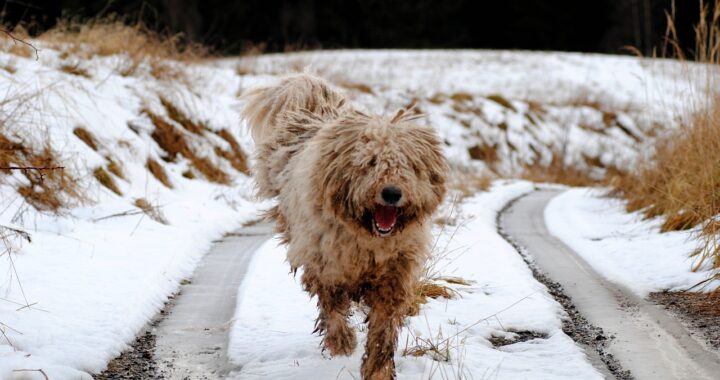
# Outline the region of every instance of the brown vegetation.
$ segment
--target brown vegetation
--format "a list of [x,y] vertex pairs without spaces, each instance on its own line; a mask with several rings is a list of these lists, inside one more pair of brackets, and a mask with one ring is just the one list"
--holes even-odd
[[374,92],[371,87],[365,84],[343,81],[338,83],[338,85],[344,88],[351,90],[353,90],[372,95]]
[[162,96],[160,99],[161,103],[164,107],[169,117],[190,132],[200,135],[206,130],[209,129],[201,123],[197,123],[191,120],[186,114],[181,111],[171,102]]
[[152,219],[160,223],[164,224],[168,224],[167,220],[163,214],[160,208],[151,204],[147,199],[143,198],[139,198],[135,200],[134,205],[140,209],[148,216]]
[[489,164],[493,164],[499,160],[499,156],[497,150],[497,145],[481,144],[483,145],[476,145],[468,148],[468,153],[472,159],[484,161]]
[[[690,105],[690,112],[678,130],[659,140],[651,160],[640,164],[635,172],[616,176],[612,182],[616,195],[626,198],[628,211],[641,210],[648,217],[663,216],[662,231],[681,230],[700,226],[697,235],[699,244],[695,254],[698,258],[695,269],[709,262],[716,268],[720,268],[720,100],[715,90],[717,86],[717,70],[720,64],[720,2],[716,1],[712,10],[703,2],[699,23],[696,27],[696,44],[697,60],[707,64],[707,91],[698,95],[705,100],[702,106]],[[673,15],[669,15],[668,40],[678,59],[684,60],[673,22]]]
[[604,181],[592,177],[589,172],[588,168],[582,169],[572,165],[569,165],[564,162],[563,155],[559,153],[553,153],[551,162],[546,166],[538,162],[531,165],[525,165],[519,177],[534,182],[556,183],[574,187],[591,186],[600,184]]
[[158,58],[178,60],[193,60],[205,57],[208,53],[207,49],[201,45],[186,42],[178,35],[163,35],[153,31],[141,23],[130,24],[115,17],[108,17],[81,22],[67,19],[60,20],[55,27],[41,35],[39,39],[49,42],[62,45],[74,53],[84,54],[88,57],[93,55],[104,56],[126,53],[134,60],[146,58]]
[[92,134],[86,129],[81,127],[77,127],[73,130],[73,134],[76,136],[93,150],[96,151],[98,150],[98,146],[96,141]]
[[237,141],[231,133],[226,129],[222,129],[217,132],[218,136],[225,140],[230,146],[232,150],[228,151],[218,148],[216,148],[216,153],[228,160],[235,169],[244,174],[249,175],[250,173],[247,161],[247,155],[242,149]]
[[148,158],[146,167],[154,177],[165,186],[171,189],[174,188],[168,177],[162,165],[152,158]]
[[93,172],[93,176],[104,186],[118,195],[122,196],[122,193],[117,186],[112,176],[106,171],[101,167],[97,167]]
[[0,134],[0,174],[9,174],[15,170],[19,170],[30,184],[21,186],[17,189],[18,193],[31,205],[38,210],[43,211],[59,212],[63,208],[73,202],[81,202],[85,199],[78,187],[76,180],[68,175],[58,161],[57,156],[48,145],[37,151],[31,149],[19,142],[11,140]]
[[487,97],[487,99],[492,101],[498,104],[503,107],[508,109],[514,112],[517,112],[516,108],[514,107],[510,101],[500,95],[495,94]]
[[228,184],[230,180],[227,174],[218,168],[207,158],[199,156],[191,149],[183,133],[161,117],[149,111],[146,111],[155,126],[155,131],[150,135],[167,154],[165,159],[169,161],[173,161],[177,158],[178,154],[188,159],[197,170],[204,175],[206,179],[212,182],[223,184]]
[[61,71],[72,75],[80,76],[86,78],[91,78],[91,75],[88,70],[82,67],[78,64],[63,64],[60,68]]

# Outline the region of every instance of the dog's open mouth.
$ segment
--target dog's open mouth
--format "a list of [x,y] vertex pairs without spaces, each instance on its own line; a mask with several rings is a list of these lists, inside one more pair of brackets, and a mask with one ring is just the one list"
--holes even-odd
[[397,221],[398,211],[396,207],[391,206],[387,206],[378,204],[373,212],[373,218],[374,226],[380,236],[387,236],[392,233]]

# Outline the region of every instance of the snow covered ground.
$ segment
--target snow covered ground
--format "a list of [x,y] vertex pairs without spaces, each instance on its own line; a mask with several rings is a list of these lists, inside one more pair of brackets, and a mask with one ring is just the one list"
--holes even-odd
[[[495,221],[497,212],[510,200],[533,189],[529,182],[497,182],[489,192],[467,199],[455,209],[451,225],[435,227],[437,257],[441,257],[435,265],[441,274],[460,277],[471,282],[470,286],[455,285],[458,297],[451,300],[442,299],[432,300],[422,307],[419,315],[409,319],[407,328],[403,329],[396,354],[398,377],[402,379],[488,378],[507,379],[533,378],[540,374],[547,379],[592,379],[601,377],[588,362],[583,352],[561,329],[562,308],[535,279],[519,254],[497,232]],[[243,379],[358,378],[364,340],[361,311],[353,318],[360,332],[359,347],[351,357],[325,358],[319,348],[320,338],[311,334],[317,313],[315,303],[302,290],[298,280],[288,273],[284,247],[279,247],[276,241],[270,241],[256,255],[240,292],[235,324],[231,336],[230,358],[243,368],[235,376]],[[403,351],[412,349],[423,340],[428,340],[449,350],[449,361],[434,361],[432,351],[419,357],[403,356]],[[533,332],[542,337],[494,348],[490,339],[499,337],[514,340],[514,332]]]
[[[696,242],[692,238],[693,231],[680,231],[660,233],[661,218],[645,220],[640,212],[630,213],[626,212],[622,201],[604,196],[608,190],[579,188],[568,190],[551,201],[545,212],[546,221],[549,231],[579,254],[602,275],[614,282],[624,285],[640,296],[645,297],[651,292],[666,290],[685,290],[709,278],[712,272],[708,265],[693,272],[693,260],[688,257],[696,247]],[[720,281],[708,285],[703,289],[710,290],[719,287]]]
[[[43,378],[39,372],[12,372],[17,369],[42,368],[52,378],[87,378],[125,348],[190,273],[214,239],[256,216],[259,206],[253,199],[252,181],[238,165],[236,150],[251,154],[253,146],[238,120],[241,103],[236,96],[246,89],[308,65],[346,90],[361,107],[388,113],[415,100],[446,142],[446,153],[454,165],[512,174],[525,164],[550,161],[555,156],[601,174],[608,167],[629,165],[650,139],[672,125],[667,119],[692,89],[685,85],[683,68],[670,62],[655,63],[629,58],[579,54],[478,51],[323,52],[213,60],[194,63],[165,62],[162,71],[146,62],[129,74],[121,74],[129,59],[125,54],[88,58],[34,41],[41,50],[38,59],[0,50],[0,135],[35,151],[48,145],[88,200],[78,207],[71,203],[58,214],[34,209],[17,191],[29,181],[21,171],[0,174],[0,226],[27,232],[33,240],[14,239],[12,254],[0,254],[0,378],[17,377]],[[595,376],[578,348],[559,331],[560,310],[508,246],[494,232],[494,213],[508,198],[530,189],[527,183],[497,185],[492,192],[467,200],[460,210],[457,234],[452,238],[443,230],[438,246],[467,251],[447,266],[445,274],[477,281],[471,287],[458,289],[462,297],[451,301],[431,301],[405,332],[400,347],[413,347],[414,336],[451,338],[451,361],[440,368],[428,358],[403,358],[399,361],[401,376],[459,371],[503,378],[546,367],[553,377]],[[302,369],[315,362],[331,373],[356,373],[359,357],[327,361],[318,356],[317,341],[307,328],[314,306],[286,275],[281,249],[269,245],[255,260],[253,278],[245,285],[233,342],[236,361],[246,364],[244,376],[271,370],[268,363],[277,363],[278,377],[290,371],[295,357]],[[493,349],[487,339],[495,334],[510,338],[509,329],[538,331],[548,337]],[[165,123],[186,142],[174,155],[167,138],[161,136]],[[293,307],[287,316],[267,293],[254,293],[250,289],[264,288]],[[157,162],[168,175],[166,185],[147,170],[149,161]],[[99,183],[97,169],[102,167],[118,188],[117,194]],[[161,212],[152,218],[136,206],[141,198]],[[95,148],[78,138],[77,129],[88,131]],[[207,171],[207,164],[226,174],[220,181]],[[259,330],[259,313],[270,318],[263,322],[272,329]],[[264,270],[278,285],[264,287]],[[239,332],[258,338],[248,344]]]
[[[69,206],[56,213],[35,210],[17,190],[29,182],[23,171],[0,174],[0,233],[13,236],[10,228],[26,232],[32,241],[14,237],[10,254],[0,249],[0,378],[43,378],[39,372],[12,372],[18,369],[43,369],[51,379],[79,379],[100,371],[130,343],[185,278],[190,276],[200,258],[222,234],[257,216],[258,203],[253,200],[253,181],[216,152],[233,152],[232,144],[220,135],[222,130],[241,137],[235,94],[239,81],[233,70],[205,69],[201,66],[187,69],[188,77],[202,76],[191,85],[152,77],[149,67],[140,67],[134,77],[119,76],[114,70],[125,58],[121,56],[96,58],[80,63],[88,76],[68,73],[60,69],[73,58],[63,58],[58,51],[43,48],[38,61],[1,53],[0,90],[5,99],[0,104],[0,135],[34,151],[48,145],[87,200],[81,206],[63,196]],[[227,174],[227,185],[209,181],[197,165],[180,153],[173,161],[154,136],[157,128],[149,114],[164,120],[186,141],[187,149]],[[196,133],[185,131],[166,104],[170,104],[204,129]],[[149,159],[159,164],[167,175],[167,186],[148,171]],[[120,195],[101,185],[95,174],[100,167],[115,184]],[[94,147],[78,138],[74,132],[80,127],[91,136]],[[136,203],[142,198],[152,210],[146,214]],[[249,150],[247,139],[240,139],[240,149]]]

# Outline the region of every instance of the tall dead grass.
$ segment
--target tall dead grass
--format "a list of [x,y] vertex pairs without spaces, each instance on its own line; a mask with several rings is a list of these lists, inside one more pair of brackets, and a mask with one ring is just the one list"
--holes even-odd
[[[628,211],[641,210],[648,217],[664,217],[662,231],[685,230],[699,225],[696,235],[700,244],[694,254],[698,259],[694,270],[708,263],[720,271],[720,96],[717,90],[717,78],[720,71],[720,1],[715,0],[712,7],[701,0],[700,22],[696,25],[696,60],[706,67],[706,90],[698,94],[700,102],[689,101],[685,118],[679,128],[658,142],[650,161],[640,165],[639,169],[629,174],[617,176],[612,182],[615,192],[626,199]],[[668,16],[667,41],[677,59],[686,60],[675,30],[674,10]]]
[[55,27],[40,35],[36,38],[69,55],[87,58],[94,56],[108,56],[126,53],[128,60],[118,67],[119,74],[127,76],[132,75],[143,62],[147,62],[155,75],[161,72],[165,73],[169,67],[161,61],[170,60],[187,62],[197,60],[208,56],[209,52],[203,45],[186,41],[182,35],[172,35],[162,34],[151,30],[142,23],[129,23],[124,20],[114,16],[82,21],[70,19],[60,20]]

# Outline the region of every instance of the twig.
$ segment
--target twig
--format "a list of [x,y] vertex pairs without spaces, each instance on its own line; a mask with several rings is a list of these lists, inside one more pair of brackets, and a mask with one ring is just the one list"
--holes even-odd
[[31,235],[27,232],[16,228],[10,227],[4,225],[0,225],[0,231],[5,230],[7,230],[23,238],[30,243],[32,243]]
[[93,222],[96,222],[116,217],[131,216],[135,215],[144,214],[144,211],[140,210],[129,210],[109,215],[98,218],[92,219]]
[[0,33],[2,33],[9,37],[9,38],[13,40],[14,43],[20,43],[25,45],[31,48],[34,52],[36,57],[36,61],[39,60],[39,49],[32,44],[16,37],[9,31],[5,29],[0,29]]
[[13,372],[37,372],[41,373],[46,380],[49,380],[49,378],[47,374],[45,373],[43,369],[15,369],[17,370],[13,370]]
[[39,172],[41,182],[43,179],[44,181],[44,176],[43,172],[45,171],[64,170],[65,168],[64,166],[44,167],[26,167],[10,166],[4,167],[6,166],[0,166],[0,170],[17,170],[21,171],[25,173],[32,170]]
[[42,171],[63,170],[66,168],[64,166],[46,167],[29,167],[7,166],[9,167],[0,166],[0,170],[17,170],[26,171],[31,170]]

